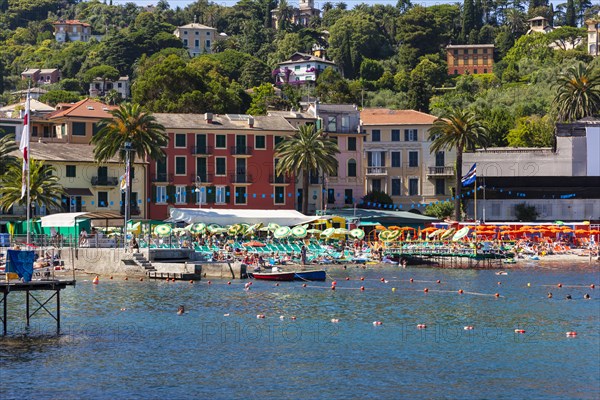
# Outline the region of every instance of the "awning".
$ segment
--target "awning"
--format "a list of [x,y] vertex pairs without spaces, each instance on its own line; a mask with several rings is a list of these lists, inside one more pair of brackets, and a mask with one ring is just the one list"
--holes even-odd
[[77,212],[73,213],[59,213],[41,217],[41,227],[71,227],[75,226],[77,218],[87,214],[86,212]]
[[84,212],[62,213],[52,214],[47,216],[41,217],[41,227],[72,227],[76,225],[76,219],[92,219],[92,226],[122,226],[124,221],[123,220],[119,213],[112,211],[106,211],[104,212]]
[[65,188],[65,193],[66,191],[67,196],[93,196],[93,193],[87,188]]
[[374,226],[381,225],[381,223],[372,221],[360,221],[358,224],[358,226]]
[[202,209],[180,208],[174,208],[170,210],[170,218],[166,221],[171,222],[183,221],[189,224],[190,223],[202,222],[207,224],[214,223],[224,226],[239,223],[246,223],[250,224],[261,223],[275,223],[281,226],[293,226],[308,223],[321,218],[317,216],[307,216],[294,210],[267,210],[245,209]]

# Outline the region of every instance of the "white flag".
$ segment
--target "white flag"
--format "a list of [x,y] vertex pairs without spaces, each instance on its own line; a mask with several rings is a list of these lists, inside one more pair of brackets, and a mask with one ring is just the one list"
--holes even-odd
[[27,95],[25,113],[23,119],[24,125],[19,148],[23,154],[22,184],[22,194],[21,199],[25,196],[27,189],[27,176],[29,173],[29,160],[30,138],[30,98],[28,93]]

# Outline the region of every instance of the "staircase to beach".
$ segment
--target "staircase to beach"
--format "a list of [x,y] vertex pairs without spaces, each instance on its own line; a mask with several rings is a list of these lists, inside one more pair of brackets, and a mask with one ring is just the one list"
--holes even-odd
[[147,260],[143,253],[134,253],[133,255],[133,259],[136,264],[143,268],[146,273],[150,271],[156,271],[156,270],[149,260]]

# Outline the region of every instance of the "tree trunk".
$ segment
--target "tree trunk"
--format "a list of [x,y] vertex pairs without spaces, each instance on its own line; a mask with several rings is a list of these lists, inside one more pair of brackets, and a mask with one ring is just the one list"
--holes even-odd
[[461,147],[457,145],[456,152],[456,165],[455,169],[456,173],[455,181],[456,179],[455,188],[455,221],[461,221],[461,203],[462,181],[461,183],[462,175],[462,168],[463,152]]
[[305,169],[303,172],[302,183],[302,213],[306,215],[308,214],[308,201],[309,179],[309,175],[308,170]]

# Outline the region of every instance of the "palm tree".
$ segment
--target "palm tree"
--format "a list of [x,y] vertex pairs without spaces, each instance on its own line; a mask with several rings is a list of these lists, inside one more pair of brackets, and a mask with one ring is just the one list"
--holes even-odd
[[276,174],[293,174],[298,175],[302,172],[302,213],[308,214],[308,197],[309,175],[321,171],[328,174],[332,174],[337,170],[338,162],[335,155],[340,153],[337,143],[324,135],[322,130],[316,130],[313,125],[304,125],[299,127],[298,132],[294,135],[286,138],[275,147],[275,155],[279,160],[276,167]]
[[293,9],[286,0],[280,0],[277,9],[277,19],[278,27],[277,25],[278,30],[286,30],[286,29],[290,22],[291,18],[293,14]]
[[[162,160],[166,156],[163,149],[168,143],[168,137],[163,126],[157,122],[154,116],[144,111],[139,104],[125,103],[116,109],[109,112],[114,118],[100,121],[100,129],[90,142],[95,145],[94,156],[97,162],[101,163],[107,161],[117,155],[121,161],[126,161],[126,144],[130,145],[130,165],[135,163],[136,158],[144,160],[148,157],[153,160]],[[131,174],[127,186],[127,198],[131,199]]]
[[558,90],[553,102],[558,111],[558,120],[566,122],[573,121],[589,116],[593,115],[600,111],[600,74],[594,68],[592,63],[585,65],[582,63],[572,66],[564,73],[559,76],[555,86]]
[[476,146],[485,147],[487,143],[487,129],[471,111],[456,108],[450,110],[440,117],[435,120],[432,126],[429,130],[429,140],[433,142],[430,148],[430,152],[434,153],[438,151],[456,149],[455,183],[455,217],[456,221],[460,221],[461,214],[460,209],[460,205],[463,152],[466,150],[474,150]]
[[[48,209],[59,209],[61,206],[61,196],[65,194],[64,188],[59,183],[59,178],[54,167],[46,165],[41,161],[30,159],[30,204],[40,207],[44,206]],[[22,196],[22,167],[14,162],[9,166],[6,174],[0,178],[0,209],[5,211],[18,204],[26,205],[27,198]]]
[[16,144],[14,135],[6,135],[0,138],[0,176],[2,176],[6,171],[9,165],[15,162],[16,158],[10,154],[18,148]]
[[329,2],[325,2],[324,4],[323,2],[322,8],[323,14],[324,14],[334,8],[333,3]]

